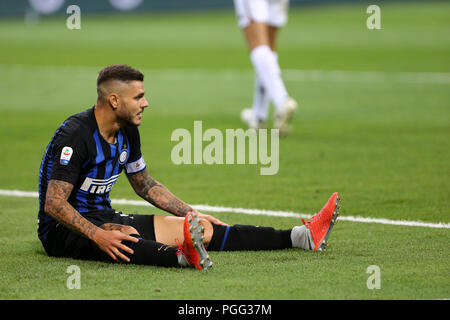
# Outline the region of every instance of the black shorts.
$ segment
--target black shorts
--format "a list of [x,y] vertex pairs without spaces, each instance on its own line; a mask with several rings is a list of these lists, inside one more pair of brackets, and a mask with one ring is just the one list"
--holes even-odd
[[[48,255],[58,257],[67,257],[88,260],[111,260],[110,256],[98,248],[98,246],[91,240],[71,230],[60,224],[56,223],[50,227],[47,238],[43,245]],[[122,212],[110,211],[101,211],[82,215],[98,227],[105,223],[112,223],[131,226],[135,228],[143,239],[155,241],[154,220],[154,215],[124,214]]]

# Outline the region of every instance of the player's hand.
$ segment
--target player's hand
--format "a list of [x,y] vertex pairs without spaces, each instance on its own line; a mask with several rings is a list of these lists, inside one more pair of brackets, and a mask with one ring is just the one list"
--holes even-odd
[[207,220],[210,222],[215,224],[218,225],[228,226],[229,225],[225,223],[210,215],[199,213],[197,210],[196,212],[199,218]]
[[130,241],[135,243],[139,241],[136,237],[130,236],[124,233],[117,230],[107,231],[99,228],[95,234],[93,240],[101,250],[105,252],[115,261],[121,261],[130,262],[130,260],[123,252],[133,254],[134,252],[132,249],[122,243],[122,241]]

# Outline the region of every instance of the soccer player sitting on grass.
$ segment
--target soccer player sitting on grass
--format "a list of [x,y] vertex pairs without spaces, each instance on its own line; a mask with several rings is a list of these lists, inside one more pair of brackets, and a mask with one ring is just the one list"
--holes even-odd
[[[230,226],[209,215],[200,213],[179,199],[160,183],[150,177],[141,151],[138,127],[141,123],[144,110],[148,105],[143,84],[144,77],[142,73],[126,65],[112,65],[100,71],[97,81],[98,98],[94,107],[70,117],[57,129],[46,149],[40,168],[39,183],[39,210],[38,235],[47,254],[52,256],[105,261],[121,261],[139,264],[172,267],[194,267],[198,269],[209,269],[213,264],[206,250],[257,250],[290,248],[295,247],[307,250],[322,250],[338,215],[338,194],[334,193],[321,211],[308,222],[288,230],[277,230],[273,228],[242,225]],[[170,216],[127,214],[115,211],[110,205],[109,192],[123,169],[131,185],[136,193],[153,205],[174,215]]]

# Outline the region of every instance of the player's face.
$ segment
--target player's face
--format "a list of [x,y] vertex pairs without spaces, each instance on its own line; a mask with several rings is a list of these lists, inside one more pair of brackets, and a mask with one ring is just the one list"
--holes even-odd
[[148,103],[145,97],[145,90],[142,81],[130,81],[121,93],[120,95],[121,99],[120,107],[118,109],[118,118],[127,124],[137,126],[141,125],[144,108],[148,107]]

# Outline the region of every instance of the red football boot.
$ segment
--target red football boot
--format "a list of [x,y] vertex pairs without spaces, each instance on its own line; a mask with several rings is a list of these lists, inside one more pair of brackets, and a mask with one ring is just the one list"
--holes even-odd
[[336,224],[340,206],[339,205],[340,198],[337,192],[334,192],[322,209],[316,214],[307,222],[303,218],[302,221],[306,227],[310,232],[313,241],[315,246],[314,249],[316,251],[322,251],[327,244],[327,240],[335,223]]
[[180,243],[177,254],[182,254],[189,265],[199,270],[211,268],[213,264],[203,244],[203,239],[204,227],[200,224],[200,220],[197,214],[192,211],[187,214],[185,218],[184,225],[184,241],[182,245]]

